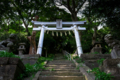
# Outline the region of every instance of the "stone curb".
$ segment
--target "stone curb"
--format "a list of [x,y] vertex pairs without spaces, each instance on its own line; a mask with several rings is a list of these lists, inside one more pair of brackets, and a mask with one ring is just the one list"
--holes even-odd
[[92,72],[90,73],[86,72],[89,70],[90,71],[92,70],[84,64],[83,63],[79,64],[73,59],[74,64],[75,62],[76,67],[79,67],[81,73],[82,72],[84,76],[85,74],[85,79],[88,80],[95,80],[95,76]]
[[41,72],[42,71],[38,71],[35,75],[35,77],[31,80],[39,80],[39,76]]
[[[39,71],[35,74],[35,77],[31,80],[39,80],[39,76],[41,72],[41,70]],[[46,66],[47,62],[47,61],[44,62]]]

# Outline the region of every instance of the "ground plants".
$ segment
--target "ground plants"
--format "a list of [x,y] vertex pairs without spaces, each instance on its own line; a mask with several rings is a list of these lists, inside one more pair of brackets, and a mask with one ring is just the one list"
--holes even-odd
[[71,60],[70,54],[66,54],[68,55],[64,55],[64,58],[68,60]]
[[93,68],[91,72],[93,72],[95,75],[95,80],[111,80],[113,76],[110,75],[112,74],[106,74],[106,73],[99,70],[99,68]]
[[75,61],[78,63],[83,63],[85,62],[81,60],[83,59],[81,59],[80,58]]
[[80,56],[76,56],[72,58],[75,59],[77,63],[84,63],[84,61],[80,58],[78,57]]
[[106,52],[103,54],[110,54],[110,52]]
[[68,60],[68,58],[65,54],[64,58]]
[[51,71],[55,71],[55,69],[53,68],[51,69],[49,70]]
[[102,65],[104,60],[106,59],[103,58],[99,60],[97,60],[97,64],[98,62],[100,66]]
[[101,54],[98,52],[92,52],[94,53],[90,53],[93,54]]
[[80,56],[77,56],[73,57],[73,59],[78,59],[79,57]]

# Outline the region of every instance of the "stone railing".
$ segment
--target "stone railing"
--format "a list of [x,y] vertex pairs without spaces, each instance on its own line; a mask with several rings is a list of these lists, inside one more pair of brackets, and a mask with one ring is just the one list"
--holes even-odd
[[70,53],[69,53],[65,50],[64,50],[61,52],[65,55],[63,56],[67,56],[68,60],[72,60]]

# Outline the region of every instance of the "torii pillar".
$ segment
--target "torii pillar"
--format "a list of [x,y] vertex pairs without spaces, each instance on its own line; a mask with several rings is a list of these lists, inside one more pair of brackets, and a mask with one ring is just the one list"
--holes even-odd
[[45,26],[43,25],[42,24],[40,36],[39,38],[39,42],[38,45],[37,54],[40,54],[41,57],[42,54],[42,50],[44,37],[44,33],[45,29],[44,30]]

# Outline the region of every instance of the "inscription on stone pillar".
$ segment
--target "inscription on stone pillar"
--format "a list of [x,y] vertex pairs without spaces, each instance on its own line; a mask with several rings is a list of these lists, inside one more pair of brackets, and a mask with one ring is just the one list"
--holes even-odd
[[61,19],[57,19],[56,22],[57,23],[56,26],[57,29],[62,29],[62,20]]

